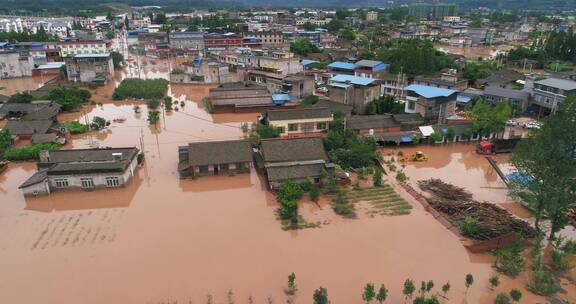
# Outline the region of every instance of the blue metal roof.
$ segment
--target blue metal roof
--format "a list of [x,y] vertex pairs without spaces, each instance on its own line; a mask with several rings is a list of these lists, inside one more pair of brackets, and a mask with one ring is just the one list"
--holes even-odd
[[281,105],[285,103],[286,102],[291,101],[292,98],[287,94],[272,94],[272,98],[273,102],[277,105]]
[[414,84],[405,88],[405,90],[410,91],[412,91],[421,96],[425,98],[447,97],[455,93],[456,93],[456,91],[447,89],[428,86]]
[[350,82],[352,84],[365,86],[371,84],[376,81],[376,79],[364,77],[348,75],[336,75],[330,79],[331,82],[335,82],[344,83]]
[[401,138],[401,142],[407,143],[409,142],[413,142],[413,141],[412,137],[408,136],[404,136]]
[[338,61],[336,61],[328,65],[328,67],[338,69],[347,70],[351,70],[351,71],[355,70],[357,66],[353,63],[344,62]]
[[309,67],[318,63],[320,62],[312,60],[304,59],[303,59],[301,63],[302,63],[304,67]]

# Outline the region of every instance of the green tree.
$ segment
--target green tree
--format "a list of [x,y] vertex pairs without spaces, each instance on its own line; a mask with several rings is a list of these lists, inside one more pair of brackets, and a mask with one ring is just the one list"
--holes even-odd
[[374,299],[376,295],[374,285],[373,283],[367,283],[365,287],[362,295],[362,299],[367,303],[369,303]]
[[12,143],[12,139],[10,134],[8,130],[6,129],[0,129],[0,157],[4,152],[4,151],[10,147]]
[[317,27],[313,24],[309,22],[305,22],[307,23],[304,23],[302,27],[303,27],[304,30],[309,31],[314,31],[316,28]]
[[327,289],[322,287],[320,287],[320,288],[314,291],[313,298],[313,303],[316,304],[328,304],[330,303],[328,297]]
[[576,174],[576,123],[576,95],[571,95],[561,103],[556,113],[546,118],[541,128],[531,133],[529,137],[519,142],[511,157],[511,162],[520,173],[528,177],[526,181],[512,183],[512,194],[527,204],[534,212],[536,229],[540,230],[539,224],[541,219],[545,214],[552,222],[549,238],[553,239],[556,232],[563,228],[567,222],[568,203],[576,201],[576,187],[574,181]]
[[317,103],[319,99],[319,97],[315,95],[306,95],[302,100],[300,104],[301,106],[306,107],[311,106]]
[[499,102],[496,106],[492,106],[484,100],[478,100],[469,112],[472,120],[472,125],[474,132],[484,136],[488,136],[493,133],[499,134],[504,131],[507,120],[509,120],[512,114],[512,108],[508,102]]
[[296,275],[293,273],[291,273],[288,277],[288,282],[287,293],[291,295],[294,294],[297,289],[296,287],[295,278],[296,280]]
[[445,283],[442,287],[442,291],[445,299],[446,297],[447,299],[447,294],[451,288],[451,286],[449,282]]
[[148,112],[148,116],[147,121],[148,119],[149,124],[156,125],[160,118],[159,111],[155,110],[153,110]]
[[92,121],[91,126],[92,129],[96,130],[100,130],[106,127],[107,123],[106,119],[103,118],[98,116],[95,116]]
[[130,24],[130,22],[127,15],[126,17],[125,15],[124,21],[124,25],[126,29],[128,29]]
[[312,185],[309,192],[310,199],[314,202],[318,202],[320,194],[320,188],[316,185]]
[[303,38],[304,39],[299,39],[294,42],[290,45],[290,50],[296,54],[303,56],[306,56],[311,53],[317,53],[321,51],[316,47],[316,46],[311,43],[309,39]]
[[406,299],[411,299],[413,295],[415,290],[415,286],[413,281],[411,279],[407,279],[404,283],[403,293]]
[[343,39],[350,41],[354,41],[356,39],[356,35],[354,31],[350,29],[346,28],[348,29],[343,29],[340,33],[340,37]]
[[168,96],[164,97],[164,106],[166,110],[167,111],[171,111],[173,107],[173,101],[172,97]]
[[516,289],[513,289],[509,292],[510,296],[514,302],[519,302],[522,297],[522,294],[520,290]]
[[465,279],[466,293],[471,285],[472,286],[474,282],[474,278],[473,278],[472,274],[467,274],[465,277]]
[[511,302],[510,298],[507,294],[503,293],[499,293],[496,297],[493,303],[496,304],[510,304]]
[[256,128],[256,133],[262,138],[274,138],[279,137],[281,133],[280,129],[273,126],[268,125],[258,124]]
[[382,170],[379,166],[375,168],[373,176],[373,180],[374,186],[382,186],[382,178],[383,172]]
[[388,290],[385,287],[382,283],[379,289],[377,294],[376,295],[376,299],[380,304],[384,303],[387,298],[388,294]]
[[148,100],[147,101],[147,105],[149,109],[155,109],[159,107],[160,103],[161,102],[157,99],[150,99]]
[[124,58],[122,54],[116,51],[112,51],[114,52],[111,52],[111,55],[113,62],[114,69],[121,69],[123,66],[124,62]]
[[34,99],[32,95],[28,92],[20,92],[22,93],[17,93],[12,95],[7,101],[7,103],[31,103],[33,100]]
[[499,277],[496,275],[489,277],[489,282],[491,286],[492,290],[496,290],[495,289],[500,283]]
[[400,103],[396,101],[394,96],[382,96],[366,104],[365,113],[367,115],[395,114],[400,114],[404,113],[404,108],[405,110],[404,104]]

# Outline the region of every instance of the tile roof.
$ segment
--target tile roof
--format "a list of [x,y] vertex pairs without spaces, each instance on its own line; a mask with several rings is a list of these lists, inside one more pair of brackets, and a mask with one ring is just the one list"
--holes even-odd
[[529,93],[525,91],[516,90],[503,88],[495,86],[487,86],[484,90],[484,95],[494,96],[517,100],[528,100],[529,96]]
[[421,96],[425,98],[447,97],[455,93],[456,93],[456,91],[447,89],[427,86],[414,84],[405,88],[405,90],[410,91],[412,91]]
[[122,153],[123,159],[126,160],[132,160],[138,153],[138,149],[134,147],[125,147],[123,148],[104,148],[82,149],[78,149],[58,150],[50,152],[50,163],[56,164],[57,163],[80,162],[119,162],[114,159],[113,153]]
[[368,60],[361,60],[355,63],[357,64],[355,65],[365,67],[369,67],[371,68],[380,64],[382,64],[384,63],[380,61]]
[[323,118],[330,118],[332,115],[331,111],[327,108],[315,108],[312,107],[308,108],[296,108],[292,109],[272,110],[268,110],[266,113],[267,118],[269,121],[290,120],[306,119]]
[[355,130],[366,129],[388,128],[400,125],[389,115],[352,115],[346,122],[346,126],[351,129]]
[[323,160],[328,161],[328,158],[324,149],[323,143],[321,138],[290,138],[288,139],[263,139],[261,142],[261,147],[263,159],[266,162],[287,162],[296,161],[319,160]]
[[55,143],[57,142],[58,138],[59,137],[55,134],[53,133],[43,134],[37,133],[32,135],[31,142],[34,144]]
[[276,167],[272,167],[266,168],[267,176],[269,181],[276,182],[288,180],[297,180],[304,179],[308,177],[318,177],[325,168],[325,164],[307,164],[305,165],[282,166]]
[[37,133],[43,134],[47,132],[49,128],[53,125],[53,120],[34,120],[30,121],[20,120],[8,120],[5,127],[12,136],[19,135],[31,135]]
[[20,189],[37,184],[46,180],[47,176],[47,171],[45,170],[40,170],[35,173],[22,184],[19,186],[19,190]]
[[348,75],[336,75],[330,79],[330,83],[334,84],[334,82],[339,83],[350,83],[356,85],[366,86],[371,84],[378,80],[377,79],[364,77]]
[[188,146],[188,161],[189,165],[196,166],[215,164],[220,164],[239,163],[252,162],[252,149],[249,140],[229,140],[227,141],[222,141],[202,142],[190,143]]

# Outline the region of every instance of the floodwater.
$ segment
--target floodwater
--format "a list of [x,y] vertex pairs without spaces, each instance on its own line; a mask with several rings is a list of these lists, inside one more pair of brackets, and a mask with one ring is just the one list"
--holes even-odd
[[30,77],[14,78],[0,79],[0,94],[3,95],[9,96],[19,92],[31,90],[35,90],[43,86],[42,85],[55,77],[55,75],[47,75],[45,76],[38,76]]
[[[278,207],[273,195],[265,191],[261,178],[254,170],[249,174],[207,177],[194,180],[179,180],[177,170],[177,147],[193,141],[242,138],[241,123],[255,121],[256,114],[226,114],[210,115],[203,110],[201,101],[209,88],[195,85],[180,85],[170,88],[170,94],[185,104],[179,111],[164,113],[156,127],[146,123],[147,109],[143,101],[112,102],[109,97],[117,82],[110,82],[106,87],[98,88],[94,98],[103,104],[86,106],[82,111],[61,115],[60,120],[91,120],[95,115],[122,122],[113,122],[106,130],[74,136],[66,148],[137,146],[143,138],[146,161],[135,178],[127,187],[89,192],[58,192],[46,197],[24,198],[17,187],[35,171],[34,163],[16,163],[0,175],[0,267],[0,303],[190,303],[206,303],[207,294],[213,295],[216,304],[225,302],[229,290],[233,291],[236,303],[248,303],[248,297],[253,296],[256,303],[265,303],[268,296],[276,303],[286,302],[285,289],[288,274],[295,272],[298,289],[294,303],[311,303],[313,289],[325,286],[333,303],[362,303],[361,292],[367,282],[384,283],[390,291],[388,303],[402,303],[402,284],[407,277],[418,283],[422,280],[434,280],[437,288],[449,280],[452,286],[447,303],[491,303],[495,295],[488,287],[488,279],[493,273],[490,255],[470,255],[458,239],[416,203],[410,215],[393,217],[368,217],[360,209],[358,219],[344,219],[333,213],[325,199],[317,205],[303,199],[300,213],[308,222],[322,222],[321,227],[294,231],[283,231],[273,211]],[[466,185],[499,187],[497,177],[483,172],[481,161],[430,153],[432,159],[426,164],[411,164],[405,169],[411,177],[441,174],[441,169],[454,162],[466,165],[470,173],[460,177]],[[501,190],[487,189],[481,192],[484,199],[503,198]],[[464,276],[472,272],[476,282],[466,294]],[[523,291],[525,303],[547,303],[542,299]],[[504,288],[521,287],[522,283],[502,278]],[[161,69],[156,72],[145,70],[146,75],[167,75]],[[486,181],[478,185],[473,181],[487,176]],[[134,113],[133,107],[138,104],[142,113]],[[126,72],[118,72],[117,79],[125,78]],[[446,180],[456,183],[458,176]]]

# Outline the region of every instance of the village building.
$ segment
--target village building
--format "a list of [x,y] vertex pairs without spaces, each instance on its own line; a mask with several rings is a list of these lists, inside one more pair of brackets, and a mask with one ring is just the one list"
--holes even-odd
[[435,121],[441,123],[449,116],[455,113],[457,91],[447,89],[413,84],[405,88],[407,93],[405,99],[405,113],[419,113],[427,121]]
[[172,50],[178,52],[182,52],[188,54],[198,55],[200,52],[204,51],[204,33],[198,32],[178,32],[174,31],[169,33],[169,39]]
[[336,75],[355,75],[355,70],[356,72],[357,65],[349,62],[336,61],[331,63],[327,66],[327,70],[329,74]]
[[108,46],[106,41],[100,40],[81,40],[79,41],[64,41],[59,43],[60,52],[62,57],[74,57],[75,55],[88,54],[108,54]]
[[280,130],[280,137],[299,137],[320,136],[329,129],[329,125],[333,120],[333,115],[329,108],[317,108],[311,107],[309,108],[279,109],[269,110],[264,113],[260,119],[263,124],[275,127],[276,129]]
[[204,35],[204,46],[206,50],[210,51],[231,49],[241,47],[243,46],[244,39],[241,35],[233,33],[217,34],[219,33],[210,33]]
[[257,157],[258,167],[263,173],[267,181],[267,185],[269,189],[277,189],[282,182],[289,181],[302,182],[308,179],[315,183],[320,182],[320,176],[324,170],[329,174],[334,174],[334,165],[329,159],[324,148],[321,137],[311,137],[309,138],[263,139]]
[[380,96],[380,87],[378,79],[346,75],[336,75],[330,79],[329,88],[330,100],[336,102],[351,105],[356,113],[363,113],[368,102],[372,101]]
[[455,69],[450,69],[436,76],[416,76],[414,79],[413,84],[442,88],[451,90],[460,91],[465,90],[468,86],[468,80],[462,79]]
[[389,67],[389,64],[380,61],[368,60],[361,60],[356,63],[355,76],[365,77],[372,78],[381,78]]
[[35,120],[51,120],[56,122],[56,118],[61,108],[60,104],[55,103],[48,101],[34,101],[30,103],[7,103],[0,106],[0,119],[17,120],[26,120],[30,121]]
[[207,175],[232,174],[249,172],[253,161],[251,143],[247,140],[229,140],[227,141],[215,141],[191,143],[186,146],[179,146],[179,160],[178,169],[181,178],[194,178]]
[[248,32],[244,34],[244,37],[253,37],[261,41],[263,47],[269,48],[270,47],[280,47],[284,45],[284,38],[282,33],[278,31],[256,31],[252,32]]
[[305,76],[300,74],[294,75],[286,75],[268,72],[260,70],[249,69],[245,73],[245,80],[249,83],[266,86],[271,93],[280,93],[287,94],[295,98],[301,99],[306,96],[313,94],[315,86],[314,78],[310,76]]
[[163,32],[140,32],[137,37],[138,51],[143,54],[157,56],[165,58],[170,50],[170,47],[167,33]]
[[550,78],[534,82],[534,86],[532,92],[533,99],[532,104],[539,108],[545,113],[553,113],[557,110],[558,106],[568,95],[576,93],[576,81],[556,78]]
[[13,50],[0,50],[0,79],[7,78],[23,77],[32,76],[32,70],[34,67],[34,63],[33,58],[27,50],[17,49]]
[[109,53],[104,53],[100,54],[81,54],[65,57],[65,60],[68,80],[74,82],[91,83],[104,83],[114,76],[114,69],[112,57]]
[[510,102],[513,107],[520,113],[524,113],[527,109],[530,99],[530,93],[527,91],[504,88],[497,86],[486,86],[483,92],[483,99],[488,101],[494,104],[501,102]]
[[27,180],[19,187],[26,196],[48,194],[56,190],[80,189],[91,190],[98,188],[111,188],[123,186],[133,178],[138,162],[138,149],[133,147],[125,148],[106,148],[42,151],[39,156],[38,171]]
[[221,63],[208,60],[197,59],[193,61],[183,63],[184,71],[176,73],[174,69],[170,75],[170,81],[176,83],[186,83],[209,84],[219,84],[232,82],[232,75],[230,74],[228,65]]
[[271,94],[266,87],[240,82],[235,82],[233,83],[223,84],[216,88],[211,88],[209,91],[209,95],[208,99],[214,108],[213,112],[217,113],[226,112],[242,112],[247,111],[262,110],[284,104],[285,100],[280,100],[276,104],[274,101]]
[[392,115],[385,114],[383,115],[354,115],[350,117],[346,120],[346,128],[353,130],[360,136],[377,136],[378,134],[394,132],[400,132],[401,128],[400,124],[395,121]]

